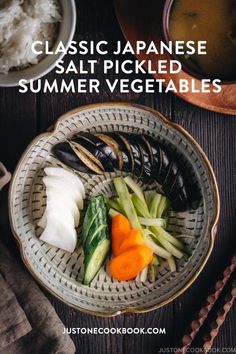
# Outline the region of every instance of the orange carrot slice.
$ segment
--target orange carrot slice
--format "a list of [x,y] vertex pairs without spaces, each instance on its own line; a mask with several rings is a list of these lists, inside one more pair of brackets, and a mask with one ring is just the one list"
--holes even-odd
[[140,271],[148,265],[152,261],[153,255],[152,250],[147,247],[143,245],[138,245],[140,246],[135,246],[129,250],[121,254],[113,259],[110,264],[110,270],[113,277],[114,278],[121,281],[130,280],[136,277]]
[[117,214],[116,216],[112,218],[112,232],[116,233],[121,231],[125,233],[127,233],[131,230],[131,226],[129,220],[125,216],[121,214]]
[[126,217],[121,214],[119,214],[112,218],[112,250],[114,255],[116,256],[120,253],[119,251],[120,245],[126,236],[130,231],[131,230],[131,226],[129,221]]
[[144,242],[144,240],[143,235],[142,235],[140,230],[136,229],[132,229],[123,239],[120,244],[120,246],[118,250],[118,254],[120,254],[128,250],[133,247],[138,245],[142,245]]

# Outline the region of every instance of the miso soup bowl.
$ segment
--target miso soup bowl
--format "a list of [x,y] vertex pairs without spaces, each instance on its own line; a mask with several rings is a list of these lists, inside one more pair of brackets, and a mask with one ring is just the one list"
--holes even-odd
[[[165,3],[163,11],[163,19],[162,23],[163,27],[163,33],[165,42],[167,43],[171,40],[169,24],[170,24],[170,18],[172,7],[173,7],[176,0],[166,0]],[[196,71],[190,66],[187,65],[181,58],[181,57],[175,54],[172,54],[173,59],[178,60],[181,64],[184,72],[185,72],[191,76],[199,80],[204,79],[209,79],[213,80],[214,79],[218,79],[218,77],[212,77],[206,73],[202,72]],[[236,82],[236,78],[232,78],[232,80],[225,80],[219,77],[220,81],[221,79],[221,84],[235,84]]]
[[[27,81],[39,79],[54,69],[58,60],[62,59],[65,53],[59,53],[54,55],[46,55],[36,64],[28,67],[21,70],[13,70],[6,74],[0,74],[0,87],[9,87],[18,86],[21,79],[26,79]],[[76,24],[76,8],[74,0],[59,0],[59,4],[61,8],[62,14],[62,20],[59,26],[58,30],[58,34],[56,38],[55,43],[52,49],[56,48],[59,42],[62,42],[67,50],[72,39],[74,35]]]

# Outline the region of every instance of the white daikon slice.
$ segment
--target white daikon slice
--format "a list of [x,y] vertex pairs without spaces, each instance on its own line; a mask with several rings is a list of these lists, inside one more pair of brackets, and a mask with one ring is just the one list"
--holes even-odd
[[71,198],[65,193],[60,191],[56,188],[48,188],[46,191],[47,199],[47,203],[53,203],[55,202],[60,204],[70,211],[71,214],[73,215],[75,223],[75,227],[78,227],[80,218],[80,212],[75,200],[74,200]]
[[54,211],[55,212],[62,217],[65,221],[66,222],[74,227],[78,227],[78,222],[80,217],[80,213],[78,208],[73,200],[65,198],[66,197],[60,196],[55,193],[49,193],[47,198],[46,217],[48,218],[47,214],[49,210],[50,211]]
[[81,180],[78,176],[71,172],[63,168],[57,167],[46,167],[44,170],[47,176],[52,176],[61,178],[66,180],[70,183],[74,185],[79,189],[82,195],[83,199],[85,198],[85,189],[83,184]]
[[76,247],[77,239],[77,237],[76,230],[72,227],[68,225],[61,219],[60,218],[57,213],[53,212],[49,212],[47,216],[48,221],[45,229],[39,238],[43,241],[51,245],[69,252],[73,253]]
[[61,193],[68,195],[71,199],[75,201],[81,211],[83,208],[83,198],[81,192],[70,184],[58,177],[47,176],[43,178],[43,181],[46,187],[47,191],[51,190],[51,189],[55,190],[56,189]]
[[[76,229],[79,225],[80,219],[80,212],[78,208],[76,207],[70,210],[70,206],[65,204],[63,204],[63,208],[60,204],[62,203],[58,202],[60,203],[55,206],[55,204],[48,202],[48,204],[42,217],[38,222],[38,226],[44,229],[46,228],[47,221],[47,217],[48,211],[50,211],[54,209],[54,207],[57,207],[57,212],[62,215],[62,216],[70,225],[72,224]],[[70,213],[72,214],[68,214],[68,210]]]

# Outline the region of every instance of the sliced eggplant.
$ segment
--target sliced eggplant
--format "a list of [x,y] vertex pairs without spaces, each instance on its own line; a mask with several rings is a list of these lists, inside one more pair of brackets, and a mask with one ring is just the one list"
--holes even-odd
[[184,180],[182,175],[182,171],[179,168],[177,164],[169,153],[162,148],[161,149],[163,158],[162,161],[163,161],[162,166],[162,171],[160,175],[160,183],[161,183],[166,194],[173,200],[180,189],[185,189],[184,184]]
[[153,152],[152,153],[153,173],[155,179],[163,186],[166,191],[170,192],[172,188],[172,184],[176,181],[176,177],[179,172],[177,165],[173,159],[167,151],[162,147],[160,145],[156,140],[149,136],[145,135],[143,138],[149,147],[149,151]]
[[142,176],[144,180],[150,180],[151,177],[152,179],[152,162],[151,164],[152,159],[151,157],[149,148],[147,142],[139,135],[137,135],[137,143],[139,147],[142,152],[143,166],[143,176]]
[[201,192],[197,184],[194,184],[194,185],[189,188],[191,188],[191,192],[189,192],[190,198],[190,204],[189,204],[192,209],[196,210],[198,208],[200,200],[201,200],[202,196]]
[[169,152],[162,146],[150,136],[145,135],[142,138],[145,142],[149,150],[152,154],[152,162],[153,160],[152,169],[152,176],[156,181],[162,185],[163,192],[165,193],[168,198],[175,201],[176,211],[178,206],[180,210],[187,206],[188,202],[187,191],[184,185],[184,179],[181,172],[173,158]]
[[82,138],[89,141],[91,143],[96,146],[97,149],[101,151],[101,153],[105,155],[108,160],[108,163],[112,165],[113,169],[119,169],[119,161],[114,147],[108,144],[108,143],[101,139],[97,136],[91,133],[86,132],[82,132],[77,135],[78,138]]
[[109,133],[95,133],[95,137],[96,136],[100,139],[105,143],[110,146],[111,150],[112,148],[116,156],[118,163],[118,168],[119,170],[123,170],[123,158],[122,153],[120,149],[120,146],[113,138]]
[[105,171],[102,169],[93,161],[82,151],[81,150],[78,144],[72,141],[65,141],[67,142],[62,142],[57,144],[53,146],[52,150],[56,157],[62,162],[76,170],[77,170],[84,173],[101,174]]
[[[105,172],[105,169],[103,163],[104,163],[103,159],[106,158],[95,146],[88,141],[84,139],[81,139],[77,137],[75,137],[68,142],[71,144],[73,144],[74,147],[85,155],[95,164],[103,171]],[[109,166],[106,167],[109,168]]]
[[160,183],[165,184],[165,182],[168,176],[171,172],[172,165],[172,161],[169,155],[166,151],[161,148],[160,147],[161,161],[161,168],[159,172],[159,176],[158,177],[160,181]]
[[134,158],[132,158],[134,165],[133,173],[139,178],[143,175],[143,155],[141,150],[137,142],[137,136],[133,134],[127,133],[121,132],[123,133],[119,133],[120,136],[123,140],[126,146],[129,147],[129,150]]
[[180,158],[172,152],[167,150],[166,146],[161,145],[161,149],[167,153],[172,162],[171,173],[167,177],[166,182],[167,186],[171,186],[171,189],[166,189],[168,192],[171,200],[175,200],[180,193],[183,202],[185,199],[185,208],[190,207],[195,210],[198,206],[201,198],[201,193],[199,187],[185,171],[185,166],[182,165],[181,158],[177,163],[176,161]]
[[172,160],[171,165],[171,174],[169,170],[169,172],[166,178],[166,182],[167,184],[168,182],[170,194],[174,189],[179,189],[183,187],[184,183],[183,177],[178,165],[174,160]]
[[101,164],[99,162],[99,167],[96,163],[97,159],[96,161],[91,154],[83,147],[79,144],[73,141],[69,141],[69,145],[70,145],[72,149],[78,157],[89,169],[97,174],[101,174],[104,173],[104,169],[101,168]]
[[167,176],[165,183],[166,187],[166,190],[168,190],[169,197],[174,200],[179,192],[180,194],[180,190],[183,195],[187,195],[186,187],[184,182],[184,178],[181,170],[175,161],[172,161],[171,165],[171,169],[168,175]]
[[119,156],[120,156],[121,162],[121,166],[119,169],[125,172],[133,172],[134,166],[133,155],[132,155],[130,147],[126,145],[122,138],[118,132],[110,133],[111,132],[107,133],[106,132],[106,136],[116,144]]
[[179,190],[183,195],[183,191],[187,197],[188,201],[188,206],[194,210],[198,208],[201,197],[202,199],[201,191],[197,183],[189,180],[189,177],[188,179],[184,173],[184,186]]
[[143,135],[140,135],[140,137],[143,141],[145,144],[146,148],[148,151],[150,158],[150,162],[152,166],[153,164],[153,151],[149,141],[148,140],[147,136]]
[[179,211],[185,211],[188,206],[188,198],[186,201],[186,198],[181,194],[183,193],[178,193],[178,194],[175,199],[172,199],[171,201],[171,205],[173,209],[173,210],[181,212]]
[[74,137],[72,141],[76,144],[77,144],[78,149],[84,153],[87,157],[97,165],[105,172],[113,172],[114,170],[113,164],[111,160],[107,157],[101,149],[97,148],[95,144],[81,135],[76,135],[78,136]]
[[91,173],[91,169],[84,163],[74,151],[68,142],[62,142],[53,146],[52,150],[56,157],[62,162],[72,168],[81,172],[86,173]]
[[149,150],[150,158],[151,156],[152,170],[152,176],[156,181],[160,173],[160,172],[162,169],[162,156],[160,147],[155,140],[155,139],[147,135],[143,135],[142,138],[145,142]]

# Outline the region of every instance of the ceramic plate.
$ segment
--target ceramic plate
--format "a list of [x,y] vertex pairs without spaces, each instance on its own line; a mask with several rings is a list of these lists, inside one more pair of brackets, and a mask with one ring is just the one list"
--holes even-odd
[[[23,260],[26,266],[36,279],[53,294],[67,304],[83,311],[99,315],[108,316],[116,315],[122,312],[142,312],[157,308],[167,303],[183,292],[195,279],[202,269],[212,249],[219,211],[219,200],[217,186],[212,169],[204,153],[190,135],[179,126],[163,117],[160,113],[144,107],[128,104],[101,104],[83,107],[70,112],[61,117],[58,121],[53,132],[43,134],[37,137],[28,148],[21,159],[16,170],[11,184],[9,202],[10,218],[13,232],[19,243]],[[141,283],[133,281],[123,282],[114,281],[110,276],[107,262],[89,286],[81,285],[83,270],[83,252],[79,246],[73,254],[55,248],[39,240],[41,229],[37,226],[37,222],[41,217],[44,211],[46,203],[45,191],[42,181],[45,166],[61,166],[60,162],[51,153],[53,145],[83,130],[92,132],[111,131],[125,131],[150,134],[161,141],[178,155],[185,165],[186,170],[199,185],[202,191],[203,199],[197,210],[180,213],[170,212],[169,230],[183,237],[189,257],[184,260],[177,261],[177,269],[176,273],[170,273],[168,268],[164,263],[160,270],[157,281],[153,283]],[[85,185],[86,195],[86,202],[94,195],[101,193],[109,197],[114,193],[112,185],[112,178],[120,174],[119,172],[95,176],[77,172]],[[144,189],[151,186],[143,185]]]

